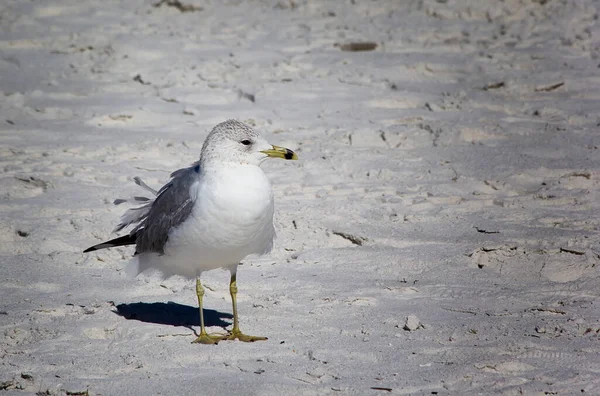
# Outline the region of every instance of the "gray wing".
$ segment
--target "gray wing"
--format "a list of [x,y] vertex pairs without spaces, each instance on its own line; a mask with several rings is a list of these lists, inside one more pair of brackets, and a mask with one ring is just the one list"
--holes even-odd
[[199,179],[200,167],[198,162],[189,167],[177,170],[171,174],[171,180],[159,190],[156,197],[147,211],[147,213],[137,226],[130,232],[136,236],[136,254],[147,252],[155,252],[160,254],[164,254],[164,247],[168,239],[168,235],[171,229],[179,225],[187,219],[193,208],[195,197],[190,197],[190,186]]

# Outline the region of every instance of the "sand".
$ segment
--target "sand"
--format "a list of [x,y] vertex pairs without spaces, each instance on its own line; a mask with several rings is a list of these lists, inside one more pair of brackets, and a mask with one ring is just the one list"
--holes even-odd
[[[41,1],[13,0],[0,3],[0,395],[171,395],[600,394],[600,244],[598,240],[600,192],[600,57],[597,1],[517,0],[327,1],[323,0],[241,1]],[[221,342],[218,346],[191,345],[199,323],[193,283],[180,278],[127,277],[123,267],[134,250],[122,247],[83,255],[82,249],[108,238],[124,207],[111,205],[114,199],[142,192],[131,180],[138,175],[156,189],[166,181],[170,172],[196,161],[204,138],[214,125],[231,117],[253,124],[269,141],[298,151],[300,162],[269,161],[264,167],[275,188],[277,241],[272,255],[245,260],[238,273],[241,330],[270,338],[262,343]],[[206,319],[214,332],[232,325],[227,272],[218,270],[204,274]]]

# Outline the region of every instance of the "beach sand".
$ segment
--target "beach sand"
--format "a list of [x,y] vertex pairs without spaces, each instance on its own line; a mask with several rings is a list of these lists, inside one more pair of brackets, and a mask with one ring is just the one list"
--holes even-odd
[[[240,1],[145,0],[117,1],[12,1],[0,4],[0,395],[173,395],[600,394],[600,244],[598,238],[600,195],[600,35],[596,1],[514,0],[327,1],[323,0]],[[194,162],[211,127],[231,117],[251,124],[270,142],[296,150],[299,162],[270,161],[263,166],[275,189],[277,238],[271,255],[245,260],[238,273],[238,300],[242,331],[270,338],[262,343],[221,342],[217,347],[191,344],[199,325],[194,283],[181,278],[127,277],[123,267],[134,251],[129,246],[85,254],[81,250],[107,239],[126,205],[114,206],[112,200],[143,193],[131,180],[138,175],[156,189],[167,181],[170,172]],[[227,271],[205,272],[205,316],[212,332],[232,325]]]

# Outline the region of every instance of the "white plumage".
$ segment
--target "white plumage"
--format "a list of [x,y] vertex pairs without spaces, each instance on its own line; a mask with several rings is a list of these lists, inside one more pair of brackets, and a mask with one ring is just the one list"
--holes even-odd
[[[261,162],[270,157],[297,159],[295,153],[288,149],[270,145],[249,126],[233,119],[216,126],[205,140],[199,161],[190,167],[175,171],[171,176],[171,180],[157,192],[143,183],[138,177],[134,179],[137,184],[154,194],[156,198],[135,197],[132,201],[144,203],[140,206],[126,211],[115,231],[134,225],[129,234],[91,247],[86,252],[110,247],[135,244],[136,251],[127,271],[135,275],[152,269],[160,271],[164,276],[179,275],[190,278],[196,277],[196,289],[200,308],[201,332],[196,343],[214,344],[223,339],[238,339],[242,341],[255,341],[267,338],[242,334],[238,326],[236,298],[237,291],[236,276],[238,264],[249,254],[267,254],[272,248],[275,235],[273,224],[274,205],[271,184],[260,167]],[[234,319],[233,328],[228,335],[210,335],[205,332],[202,308],[204,290],[199,279],[203,271],[226,267],[231,273],[230,290],[232,298]],[[115,200],[116,205],[128,201]]]
[[240,261],[250,254],[260,255],[268,253],[272,249],[275,232],[273,225],[274,204],[271,184],[262,170],[257,165],[241,164],[230,164],[225,167],[201,167],[199,180],[193,183],[190,188],[190,196],[194,201],[192,211],[186,220],[178,226],[171,229],[168,239],[164,247],[164,254],[153,252],[144,252],[133,258],[129,272],[136,275],[149,269],[159,270],[164,276],[177,275],[193,278],[205,271],[223,267],[234,271]]

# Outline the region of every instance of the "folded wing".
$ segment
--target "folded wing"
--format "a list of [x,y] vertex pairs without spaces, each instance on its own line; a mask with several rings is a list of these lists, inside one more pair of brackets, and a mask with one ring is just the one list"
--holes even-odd
[[135,197],[129,200],[118,199],[113,202],[117,205],[126,202],[145,202],[140,206],[129,209],[124,213],[114,231],[118,232],[132,225],[134,226],[129,234],[88,248],[83,252],[87,252],[106,248],[136,244],[136,254],[148,252],[164,253],[164,248],[171,230],[185,221],[192,211],[196,197],[191,196],[190,189],[193,184],[199,181],[200,173],[200,166],[197,161],[191,167],[180,169],[172,173],[170,181],[157,192],[148,186],[138,177],[134,178],[135,183],[157,196],[153,199],[144,197]]

